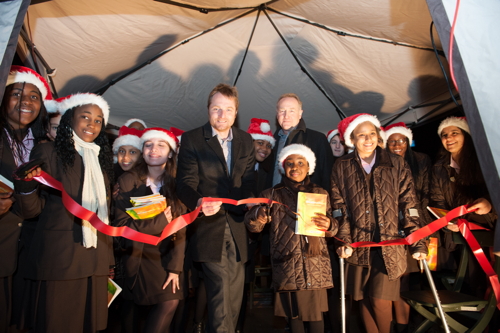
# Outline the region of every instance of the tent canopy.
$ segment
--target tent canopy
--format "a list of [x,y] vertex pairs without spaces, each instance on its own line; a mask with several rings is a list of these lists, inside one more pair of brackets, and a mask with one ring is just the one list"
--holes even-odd
[[[431,17],[425,1],[371,0],[276,0],[263,3],[255,0],[192,0],[188,1],[118,0],[54,0],[30,6],[25,23],[29,27],[30,37],[44,59],[57,73],[52,78],[59,97],[75,92],[96,91],[101,92],[111,107],[110,123],[121,126],[128,118],[142,118],[151,126],[175,127],[188,130],[206,123],[206,106],[208,93],[219,82],[237,85],[240,95],[238,126],[246,130],[251,117],[268,118],[274,126],[276,100],[281,94],[291,92],[298,94],[303,101],[304,117],[308,126],[325,133],[336,126],[341,117],[363,112],[376,114],[384,125],[391,121],[391,116],[408,109],[397,121],[415,123],[437,105],[413,107],[450,99],[450,93],[430,40]],[[447,103],[439,112],[455,107],[453,103]],[[440,42],[435,31],[436,49],[441,50]],[[440,55],[441,60],[446,64],[445,55]]]

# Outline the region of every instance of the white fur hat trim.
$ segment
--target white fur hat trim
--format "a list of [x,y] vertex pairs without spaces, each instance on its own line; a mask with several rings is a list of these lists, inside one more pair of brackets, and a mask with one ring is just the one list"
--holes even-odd
[[270,143],[274,149],[275,143],[275,138],[269,135],[261,134],[251,134],[252,138],[255,140],[261,140],[270,142]]
[[43,102],[48,113],[54,113],[58,112],[59,104],[56,100],[44,100],[44,102]]
[[151,139],[155,138],[163,140],[169,144],[171,148],[174,152],[177,148],[177,146],[173,133],[172,136],[168,135],[166,132],[159,130],[146,130],[142,136],[141,137],[141,143],[142,145],[147,141]]
[[356,127],[362,123],[366,122],[370,122],[375,126],[380,129],[381,125],[379,121],[375,115],[362,114],[354,119],[348,126],[345,131],[344,136],[344,140],[345,144],[349,147],[353,147],[354,146],[350,138],[351,134]]
[[308,174],[310,175],[314,172],[316,164],[316,158],[314,152],[308,147],[304,145],[300,144],[292,144],[283,148],[280,153],[278,157],[279,165],[279,169],[282,174],[285,174],[283,163],[288,156],[295,154],[299,155],[304,156],[307,161],[309,165],[309,170]]
[[62,113],[66,112],[66,111],[76,107],[89,104],[93,104],[98,106],[102,110],[104,119],[106,124],[107,124],[109,116],[109,107],[108,103],[104,99],[104,98],[98,95],[91,93],[77,93],[68,97],[60,102],[60,109]]
[[35,74],[28,72],[12,71],[8,76],[6,86],[11,85],[9,84],[19,83],[23,82],[32,84],[36,86],[39,90],[42,96],[42,99],[45,99],[47,97],[48,93],[46,86],[43,83]]
[[400,134],[406,136],[408,139],[411,146],[411,144],[413,139],[413,135],[411,129],[400,126],[395,126],[397,127],[393,127],[386,131],[385,132],[386,139],[384,140],[387,141],[392,134]]
[[331,140],[334,136],[339,135],[340,135],[338,129],[335,129],[330,131],[327,137],[327,141],[330,143]]
[[112,149],[114,154],[117,154],[120,147],[130,145],[128,146],[132,146],[142,152],[142,147],[141,138],[135,135],[128,134],[126,135],[120,136],[116,138],[113,144]]
[[144,127],[145,128],[149,128],[146,125],[146,124],[143,120],[135,118],[130,118],[132,119],[127,120],[123,126],[129,127],[129,125],[135,122],[137,122],[141,123]]
[[453,116],[445,119],[441,122],[438,128],[438,134],[440,137],[443,130],[443,129],[450,126],[454,126],[459,128],[465,131],[469,134],[470,134],[470,129],[468,124],[465,118],[463,117],[453,117]]

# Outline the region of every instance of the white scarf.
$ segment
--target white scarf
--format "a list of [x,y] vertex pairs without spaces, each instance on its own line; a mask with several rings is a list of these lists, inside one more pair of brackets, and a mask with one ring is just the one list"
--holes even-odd
[[[82,206],[90,211],[95,212],[102,222],[109,225],[107,202],[105,184],[98,157],[100,149],[98,145],[93,142],[88,143],[79,138],[77,134],[73,130],[73,139],[76,150],[82,158],[84,166],[84,178],[82,196]],[[97,247],[97,231],[87,220],[82,220],[83,246],[87,248]]]

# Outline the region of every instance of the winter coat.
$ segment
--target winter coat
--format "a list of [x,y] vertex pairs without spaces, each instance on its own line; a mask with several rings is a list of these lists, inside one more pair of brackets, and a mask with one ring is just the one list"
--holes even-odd
[[[450,157],[447,153],[447,156],[439,160],[432,168],[432,175],[430,189],[430,194],[431,206],[448,210],[455,208],[460,205],[471,204],[475,199],[484,198],[491,202],[490,196],[485,183],[478,184],[472,187],[468,196],[472,196],[470,202],[461,202],[455,198],[454,194],[455,192],[454,177],[456,176],[454,171],[450,164]],[[462,218],[466,219],[471,222],[483,224],[491,228],[494,226],[498,215],[493,210],[489,213],[484,215],[480,215],[473,213],[466,214]]]
[[[161,213],[151,219],[135,220],[126,213],[126,208],[131,207],[130,197],[140,197],[153,194],[150,188],[144,181],[140,179],[136,172],[125,172],[118,180],[120,190],[115,201],[115,219],[112,224],[118,227],[127,226],[140,232],[158,236],[163,230],[168,223],[165,214]],[[185,247],[186,249],[186,228],[182,228],[176,234],[165,239],[156,247],[160,254],[161,262],[156,266],[159,268],[163,267],[164,271],[180,274],[183,270]],[[148,272],[142,272],[141,268],[141,264],[143,260],[143,253],[144,243],[126,239],[122,239],[120,245],[124,248],[123,257],[127,285],[132,289],[137,279],[138,274],[147,275]],[[151,280],[157,277],[150,276]]]
[[[339,231],[337,237],[348,243],[363,241],[374,241],[373,236],[377,226],[380,233],[380,241],[402,239],[401,233],[408,235],[419,228],[418,203],[414,188],[413,178],[410,170],[403,158],[377,147],[376,152],[376,161],[371,171],[373,179],[373,193],[375,200],[371,197],[365,174],[358,155],[356,151],[337,159],[332,171],[332,206],[336,213],[334,215],[339,222]],[[390,280],[396,280],[406,271],[407,263],[405,245],[382,247],[382,253],[386,269]],[[370,248],[356,248],[347,260],[352,265],[369,266]],[[419,241],[410,247],[411,253],[422,252],[426,254],[427,250],[423,241]],[[374,225],[372,220],[379,225]],[[339,246],[344,244],[339,242]]]
[[[269,198],[285,205],[273,204],[269,210],[270,222],[270,234],[273,287],[275,291],[288,291],[322,289],[333,287],[332,275],[330,259],[325,238],[320,238],[321,255],[315,256],[306,256],[306,236],[295,234],[296,215],[293,213],[297,211],[297,193],[286,187],[282,182],[271,188],[264,190],[258,197]],[[255,219],[257,209],[262,206],[255,206],[245,214],[245,224],[250,232],[261,232],[265,225]],[[338,227],[338,223],[332,216],[332,212],[328,196],[327,197],[327,210],[326,215],[331,219],[331,225],[326,234],[330,237],[336,234]],[[314,184],[309,184],[313,187],[309,193],[318,193],[327,194],[326,190]]]
[[420,209],[419,214],[421,218],[420,221],[423,227],[433,221],[426,207],[429,205],[429,190],[431,171],[432,166],[431,161],[428,155],[421,153],[413,151],[414,157],[418,165],[419,171],[418,175],[414,179],[415,190]]

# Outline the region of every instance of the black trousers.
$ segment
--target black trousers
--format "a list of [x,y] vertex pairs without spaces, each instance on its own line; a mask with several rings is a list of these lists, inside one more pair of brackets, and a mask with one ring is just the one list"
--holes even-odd
[[208,262],[201,263],[203,269],[204,279],[206,285],[208,312],[208,333],[234,333],[242,301],[244,285],[244,265],[239,258],[237,250],[229,225],[226,223],[221,261],[216,263]]

